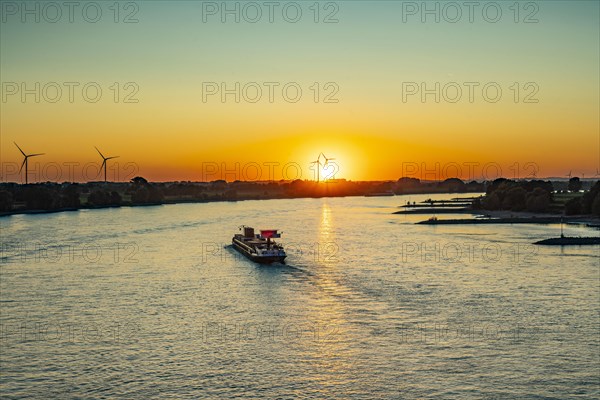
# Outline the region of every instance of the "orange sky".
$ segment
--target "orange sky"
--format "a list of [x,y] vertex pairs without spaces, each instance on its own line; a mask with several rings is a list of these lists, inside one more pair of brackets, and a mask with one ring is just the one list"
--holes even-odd
[[[147,2],[140,5],[139,24],[117,24],[109,20],[96,23],[25,23],[11,18],[0,26],[0,65],[2,69],[2,94],[0,126],[0,157],[3,181],[18,181],[21,156],[12,141],[28,152],[47,154],[30,161],[31,180],[95,180],[91,165],[100,160],[93,146],[120,158],[108,163],[114,180],[127,180],[133,173],[155,181],[270,178],[268,163],[276,178],[315,178],[309,164],[321,152],[336,159],[336,177],[357,180],[397,179],[405,174],[423,179],[443,179],[457,174],[461,179],[536,176],[595,175],[600,167],[599,35],[598,2],[546,2],[536,24],[522,24],[507,18],[499,22],[421,23],[419,18],[399,25],[400,6],[390,1],[372,8],[365,2],[341,2],[338,24],[316,24],[311,20],[289,23],[223,23],[218,19],[202,23],[196,17],[200,6],[192,1],[170,9],[165,2]],[[213,82],[231,87],[256,82],[263,90],[263,97],[254,104],[251,90],[236,103],[235,95],[208,94],[206,85]],[[452,90],[435,95],[407,94],[407,82],[431,89],[437,84],[463,87],[462,96],[454,103]],[[33,89],[38,81],[41,88],[54,81],[64,90],[56,103],[51,89],[22,97],[21,84]],[[295,81],[303,93],[297,102],[287,101],[281,87]],[[86,102],[82,87],[91,81],[103,91],[97,102]],[[481,87],[491,82],[503,91],[497,103],[486,100]],[[277,82],[273,101],[269,101],[264,82]],[[477,82],[472,102],[469,98],[465,82]],[[71,102],[64,82],[77,82]],[[301,166],[301,175],[283,169],[290,164]],[[248,170],[255,162],[263,168],[259,175]],[[220,168],[207,176],[206,165]],[[136,102],[126,102],[129,93]]]

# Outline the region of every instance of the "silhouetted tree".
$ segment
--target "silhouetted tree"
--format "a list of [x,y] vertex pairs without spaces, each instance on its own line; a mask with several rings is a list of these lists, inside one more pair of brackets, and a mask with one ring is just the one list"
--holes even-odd
[[230,189],[225,192],[223,196],[225,200],[237,200],[237,191],[233,189]]
[[571,199],[565,203],[565,214],[568,215],[577,215],[582,214],[582,212],[581,197],[577,197]]
[[112,191],[110,194],[110,203],[115,205],[119,205],[122,203],[122,199],[119,193],[115,191]]
[[148,202],[157,203],[157,202],[161,202],[164,200],[164,196],[162,192],[159,188],[154,185],[149,185],[148,190]]
[[24,188],[23,194],[24,200],[26,204],[26,208],[30,210],[50,210],[58,208],[59,204],[59,197],[57,192],[53,188],[45,187],[40,184],[36,185],[29,185]]
[[122,205],[122,201],[121,197],[118,193],[114,191],[110,192],[106,190],[94,190],[88,197],[88,204],[94,206]]
[[397,188],[394,192],[398,194],[403,194],[403,193],[415,191],[420,185],[421,184],[419,179],[410,177],[403,177],[397,180]]
[[11,193],[7,191],[3,190],[4,191],[0,191],[0,211],[11,211],[13,207],[13,197]]
[[591,211],[592,214],[600,217],[600,195],[597,195],[594,200],[592,204]]
[[224,180],[220,179],[218,180],[217,180],[210,182],[211,186],[215,189],[219,189],[222,190],[226,188],[227,186],[227,182]]
[[573,177],[569,179],[568,188],[568,190],[572,192],[576,192],[580,191],[582,187],[582,183],[578,177]]
[[141,187],[136,190],[133,193],[131,197],[132,202],[137,203],[146,203],[148,200],[149,195],[148,190],[146,187]]
[[483,208],[488,210],[492,210],[492,211],[500,209],[502,203],[500,198],[497,193],[493,193],[489,195],[488,195],[483,199],[482,204]]
[[553,188],[551,182],[539,180],[523,181],[514,181],[502,178],[498,178],[488,186],[485,197],[481,202],[483,209],[494,210],[501,209],[506,210],[519,211],[526,210],[536,212],[544,212],[549,210],[552,199],[552,194]]
[[582,209],[582,213],[587,214],[594,214],[593,205],[596,200],[600,195],[600,181],[597,181],[590,189],[589,191],[582,196],[581,201]]
[[457,178],[448,178],[440,184],[444,189],[451,193],[460,192],[464,192],[466,189],[465,185],[463,181]]
[[536,187],[532,192],[527,193],[526,206],[528,211],[535,212],[543,212],[548,211],[550,204],[551,200],[550,193],[540,187]]
[[470,181],[466,186],[466,190],[470,192],[483,192],[485,191],[485,187],[483,183],[480,183],[476,181]]
[[164,200],[164,196],[161,190],[156,186],[152,184],[148,184],[141,187],[134,191],[131,197],[132,202],[140,204],[149,203],[159,203]]
[[407,187],[412,187],[417,186],[420,184],[420,180],[416,178],[408,177],[403,177],[399,179],[398,179],[397,183],[400,185]]
[[135,184],[147,184],[148,182],[145,178],[138,176],[131,179],[131,182]]
[[495,191],[502,185],[513,182],[505,178],[498,178],[488,185],[486,190],[486,194],[490,194]]
[[526,205],[526,197],[527,193],[525,189],[519,186],[511,188],[507,190],[506,194],[503,200],[502,207],[504,209],[515,211],[520,211],[524,209]]
[[77,185],[71,185],[63,189],[61,197],[61,207],[74,208],[80,207],[81,203],[80,200],[80,196]]
[[107,191],[103,190],[95,190],[89,194],[87,201],[89,205],[94,206],[103,206],[108,204],[110,199],[110,196],[109,196]]

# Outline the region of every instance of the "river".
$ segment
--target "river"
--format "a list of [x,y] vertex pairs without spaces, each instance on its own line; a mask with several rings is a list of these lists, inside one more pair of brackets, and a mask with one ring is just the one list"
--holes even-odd
[[[324,398],[357,399],[397,398],[494,399],[600,397],[600,300],[600,246],[575,247],[531,246],[533,241],[560,235],[559,225],[473,225],[427,226],[413,224],[428,216],[391,214],[407,201],[449,198],[453,195],[414,195],[410,196],[271,200],[117,208],[1,218],[0,313],[0,397],[5,398]],[[241,225],[280,229],[289,255],[285,265],[259,266],[239,256],[228,244]],[[598,235],[589,228],[565,225],[567,235]]]

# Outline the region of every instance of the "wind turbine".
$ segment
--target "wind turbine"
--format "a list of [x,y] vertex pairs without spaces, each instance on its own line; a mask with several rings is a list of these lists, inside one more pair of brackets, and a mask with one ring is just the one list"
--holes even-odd
[[325,164],[323,165],[327,165],[329,161],[334,160],[336,159],[334,158],[328,158],[323,154],[325,153],[321,153],[321,156],[322,154],[325,160]]
[[322,164],[321,165],[320,159],[321,155],[320,153],[316,161],[311,162],[311,165],[315,165],[316,163],[317,175],[317,183],[319,182],[320,178],[320,168]]
[[321,154],[325,160],[324,166],[327,166],[329,162],[329,161],[334,160],[336,159],[334,158],[327,158],[324,153],[321,153]]
[[595,173],[594,177],[600,177],[600,169],[596,169],[596,175]]
[[26,154],[14,141],[14,143],[24,157],[24,160],[19,171],[20,174],[22,170],[24,166],[25,168],[25,184],[28,184],[28,158],[43,155],[46,153]]
[[104,169],[104,182],[108,181],[107,180],[107,176],[106,165],[108,160],[117,158],[120,156],[116,156],[106,157],[102,154],[98,148],[94,146],[94,147],[102,158],[103,160],[98,174],[99,176],[103,167]]

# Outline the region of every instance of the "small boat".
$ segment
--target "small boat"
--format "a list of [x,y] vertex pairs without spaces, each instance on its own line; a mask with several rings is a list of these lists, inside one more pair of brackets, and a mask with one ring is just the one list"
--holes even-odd
[[243,234],[235,234],[232,239],[232,247],[251,260],[258,263],[267,264],[275,262],[283,262],[287,256],[282,245],[276,243],[273,239],[282,237],[277,230],[273,229],[267,230],[260,230],[260,234],[255,234],[253,227],[240,226],[240,230],[243,230]]

